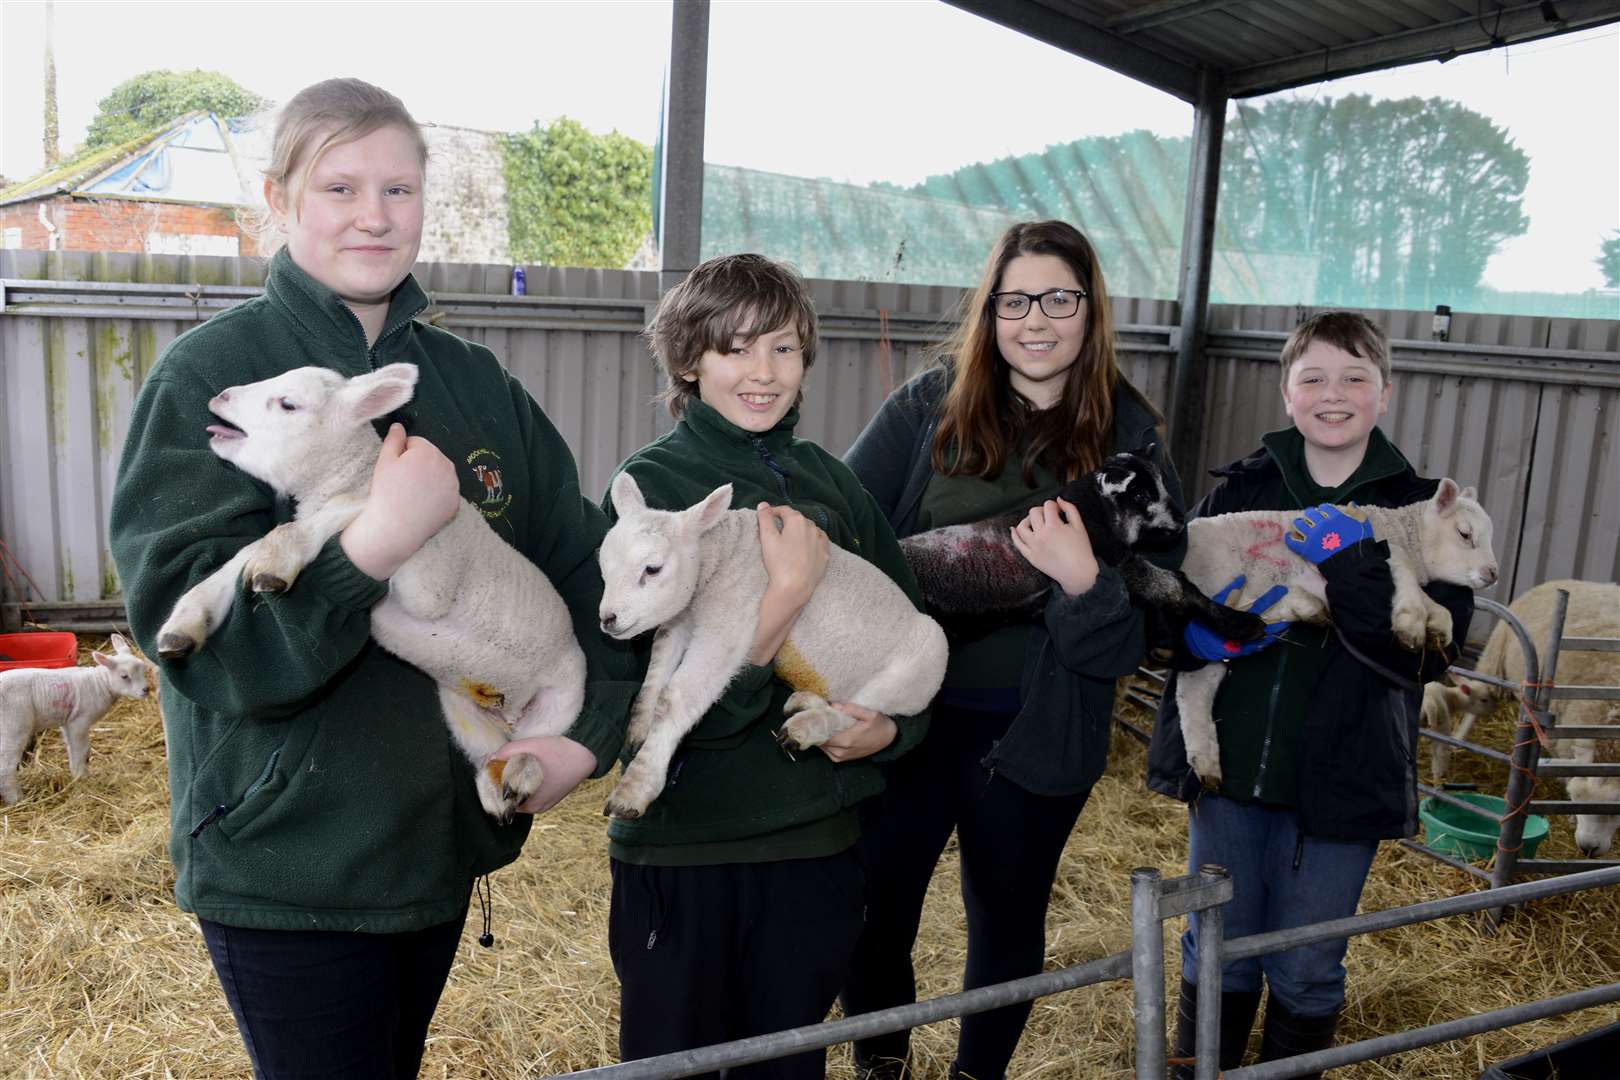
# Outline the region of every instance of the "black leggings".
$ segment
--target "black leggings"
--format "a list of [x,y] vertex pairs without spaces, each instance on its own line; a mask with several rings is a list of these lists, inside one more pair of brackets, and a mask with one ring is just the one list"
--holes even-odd
[[428,1026],[446,982],[461,935],[464,917],[414,932],[378,934],[346,932],[244,929],[199,919],[207,947],[258,1079],[323,1078],[351,1080],[404,1080],[418,1075]]
[[[913,1002],[917,995],[911,954],[929,881],[954,827],[958,835],[962,895],[967,919],[968,947],[963,987],[969,989],[1039,973],[1043,965],[1046,911],[1059,857],[1090,792],[1058,798],[1034,795],[979,764],[1011,724],[1012,715],[955,709],[935,704],[929,733],[922,745],[890,767],[886,792],[864,804],[860,848],[868,876],[868,913],[851,976],[841,997],[846,1016]],[[963,1017],[956,1061],[961,1072],[978,1080],[998,1080],[1004,1075],[1032,1007],[1028,1003]],[[909,1031],[856,1042],[856,1050],[865,1061],[907,1056]]]
[[[620,1057],[628,1061],[822,1022],[847,975],[850,955],[860,932],[864,892],[862,870],[853,848],[831,856],[758,863],[664,867],[612,862],[613,889],[609,925],[610,953],[621,984]],[[813,1051],[702,1075],[730,1080],[820,1080],[825,1074],[825,1050]]]

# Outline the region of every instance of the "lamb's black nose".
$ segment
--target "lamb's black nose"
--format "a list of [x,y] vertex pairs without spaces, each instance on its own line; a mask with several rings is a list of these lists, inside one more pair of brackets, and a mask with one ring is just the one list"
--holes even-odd
[[600,625],[604,631],[611,631],[616,626],[617,620],[616,614],[610,613],[600,615]]

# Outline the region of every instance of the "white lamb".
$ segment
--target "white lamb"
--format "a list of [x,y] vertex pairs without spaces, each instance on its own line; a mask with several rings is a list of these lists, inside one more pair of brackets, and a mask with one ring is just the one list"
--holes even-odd
[[[1369,521],[1377,538],[1388,542],[1395,589],[1391,623],[1396,638],[1412,651],[1449,644],[1452,638],[1451,614],[1420,588],[1432,579],[1482,589],[1497,580],[1497,562],[1491,547],[1492,524],[1470,488],[1460,491],[1453,481],[1445,478],[1430,501],[1400,508],[1362,507],[1344,509]],[[1283,541],[1299,511],[1250,511],[1197,519],[1188,522],[1188,552],[1181,569],[1202,591],[1212,594],[1240,575],[1246,576],[1243,599],[1228,598],[1229,605],[1239,607],[1277,584],[1288,585],[1287,593],[1264,615],[1270,621],[1327,622],[1325,581],[1317,568],[1287,548]],[[1197,670],[1178,674],[1176,700],[1189,762],[1207,788],[1218,788],[1222,774],[1212,706],[1226,671],[1223,664],[1209,664]]]
[[[1545,649],[1557,590],[1570,593],[1563,633],[1567,637],[1620,638],[1620,583],[1554,579],[1537,585],[1514,600],[1509,609],[1521,621],[1537,650]],[[1458,675],[1454,686],[1429,685],[1426,689],[1423,715],[1426,725],[1466,739],[1475,720],[1493,711],[1508,694],[1492,685]],[[1583,763],[1620,761],[1620,702],[1570,699],[1554,702],[1558,725],[1617,725],[1616,740],[1557,739],[1557,754]],[[1620,653],[1570,650],[1561,652],[1554,680],[1564,686],[1620,686]],[[1523,656],[1517,639],[1504,620],[1494,625],[1475,671],[1518,683],[1525,678]],[[1589,858],[1608,854],[1620,822],[1620,814],[1588,814],[1576,816],[1575,846]],[[1564,785],[1571,800],[1587,802],[1620,801],[1620,777],[1568,777]],[[1436,743],[1431,769],[1437,782],[1444,779],[1450,762],[1451,747]]]
[[107,713],[118,697],[141,699],[156,692],[156,667],[131,650],[124,638],[115,632],[110,638],[114,653],[92,652],[95,666],[60,669],[24,668],[0,672],[0,803],[15,803],[21,796],[16,774],[21,759],[35,735],[53,727],[61,727],[67,748],[71,775],[76,778],[87,776],[90,728]]
[[[639,749],[609,797],[605,812],[625,820],[639,817],[664,788],[670,761],[680,741],[712,706],[744,664],[756,630],[759,605],[768,583],[754,511],[729,511],[733,487],[725,484],[692,508],[677,512],[648,509],[633,477],[621,471],[610,493],[619,518],[598,551],[605,589],[599,614],[604,632],[623,640],[656,628],[648,672],[632,710],[626,745]],[[834,545],[826,573],[775,659],[776,674],[796,689],[785,705],[779,741],[802,748],[818,746],[853,723],[828,702],[854,703],[890,715],[910,715],[925,709],[942,683],[947,657],[947,641],[939,624],[915,609],[902,590],[874,565]]]
[[[503,820],[542,783],[542,767],[533,755],[515,755],[502,764],[489,759],[509,739],[564,733],[583,706],[586,666],[563,601],[544,574],[490,528],[476,507],[464,500],[455,517],[404,563],[389,581],[388,596],[370,610],[372,636],[382,647],[433,677],[450,732],[476,769],[479,796],[486,811]],[[359,515],[382,443],[371,422],[399,408],[412,397],[418,373],[414,364],[394,364],[350,380],[319,366],[295,369],[274,378],[225,390],[209,402],[209,409],[229,426],[210,425],[212,451],[296,501],[296,518],[249,545],[182,597],[157,636],[159,656],[179,660],[204,645],[209,631],[224,621],[244,579],[257,592],[284,592],[327,541]]]

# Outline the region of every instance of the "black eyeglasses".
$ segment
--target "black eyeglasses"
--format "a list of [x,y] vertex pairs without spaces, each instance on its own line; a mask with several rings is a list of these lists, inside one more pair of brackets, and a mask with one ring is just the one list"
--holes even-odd
[[1047,290],[1038,294],[1010,291],[989,294],[991,305],[998,318],[1010,320],[1022,319],[1028,314],[1032,302],[1038,303],[1042,312],[1049,318],[1060,319],[1075,316],[1081,303],[1088,295],[1084,290],[1060,289]]

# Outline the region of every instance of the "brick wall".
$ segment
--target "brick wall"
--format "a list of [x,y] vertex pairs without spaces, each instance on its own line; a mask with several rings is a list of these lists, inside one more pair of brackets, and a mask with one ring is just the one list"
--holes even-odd
[[227,237],[239,237],[239,255],[256,254],[254,243],[236,224],[234,209],[120,199],[89,200],[58,196],[47,200],[36,200],[0,207],[0,236],[8,228],[20,228],[22,250],[48,250],[49,234],[38,218],[42,201],[47,214],[58,230],[56,248],[62,250],[145,253],[148,235]]

